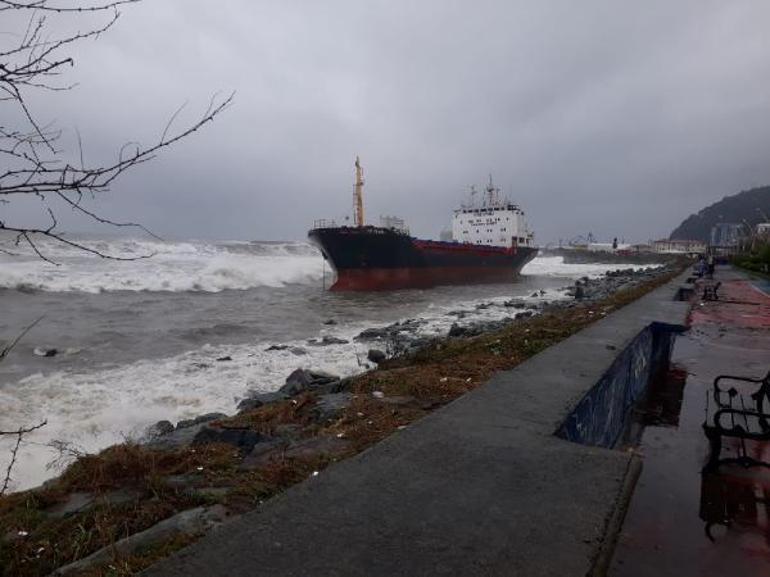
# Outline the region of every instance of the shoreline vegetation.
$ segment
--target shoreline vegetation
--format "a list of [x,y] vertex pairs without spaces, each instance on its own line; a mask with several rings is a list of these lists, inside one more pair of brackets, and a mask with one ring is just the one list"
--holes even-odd
[[[534,305],[511,300],[503,304],[479,303],[476,307],[505,306],[511,311],[505,320],[453,326],[446,337],[424,340],[414,336],[420,319],[411,319],[382,328],[365,330],[356,338],[370,344],[369,359],[378,367],[348,379],[304,369],[294,371],[279,391],[255,395],[242,401],[237,415],[211,414],[173,424],[164,420],[152,426],[143,441],[119,444],[92,455],[78,455],[62,474],[37,488],[0,497],[0,576],[78,575],[95,576],[131,575],[190,543],[229,516],[246,513],[295,484],[319,474],[330,464],[357,454],[487,381],[494,373],[511,368],[673,279],[685,267],[685,261],[672,261],[657,269],[613,271],[598,279],[583,278],[567,290],[572,298]],[[455,311],[459,321],[465,312]]]

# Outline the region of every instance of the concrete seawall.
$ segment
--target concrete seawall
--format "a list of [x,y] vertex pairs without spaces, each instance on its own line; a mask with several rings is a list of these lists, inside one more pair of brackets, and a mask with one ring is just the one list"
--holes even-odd
[[585,395],[556,432],[557,436],[573,442],[609,448],[614,447],[626,429],[629,412],[645,393],[648,384],[655,374],[666,367],[673,347],[674,335],[685,327],[654,322],[642,330],[620,353],[602,377]]
[[670,351],[671,334],[684,326],[689,304],[674,300],[684,275],[513,369],[498,374],[487,383],[354,458],[338,464],[211,533],[197,543],[148,570],[146,575],[275,576],[355,576],[475,575],[579,576],[601,573],[639,466],[631,454],[604,448],[612,446],[624,427],[626,414],[646,386],[650,375]]

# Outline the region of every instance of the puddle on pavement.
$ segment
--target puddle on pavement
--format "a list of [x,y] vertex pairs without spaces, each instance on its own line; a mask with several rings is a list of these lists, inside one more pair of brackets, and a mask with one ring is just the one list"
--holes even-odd
[[[722,465],[716,473],[702,474],[702,469],[707,460],[709,447],[702,428],[706,406],[706,393],[711,387],[714,376],[724,371],[725,358],[706,343],[710,340],[695,333],[677,337],[670,368],[652,382],[646,398],[635,411],[624,441],[626,450],[633,445],[643,458],[643,469],[629,507],[609,572],[610,577],[670,577],[770,576],[770,470],[762,467],[745,468],[738,465]],[[770,442],[750,442],[746,448],[755,457],[770,463]],[[731,439],[722,447],[726,455],[741,448],[737,439]]]

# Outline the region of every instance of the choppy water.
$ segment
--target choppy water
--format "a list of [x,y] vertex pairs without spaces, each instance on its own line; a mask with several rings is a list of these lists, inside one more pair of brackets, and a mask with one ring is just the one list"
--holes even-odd
[[[413,317],[424,318],[423,334],[445,334],[455,317],[446,314],[460,308],[474,309],[464,322],[501,318],[509,313],[503,306],[474,310],[478,302],[501,302],[515,296],[534,301],[565,298],[560,289],[580,277],[598,275],[623,265],[565,265],[560,257],[537,258],[526,266],[518,283],[360,294],[329,293],[322,290],[324,264],[317,250],[303,242],[159,242],[126,238],[95,241],[100,251],[124,255],[155,254],[151,259],[123,262],[102,260],[65,247],[47,247],[47,255],[59,264],[54,266],[20,250],[16,256],[0,255],[0,338],[10,339],[39,316],[44,318],[0,366],[0,429],[5,430],[47,419],[49,424],[25,443],[15,473],[16,489],[33,486],[56,473],[45,468],[54,453],[46,444],[55,438],[72,442],[90,452],[139,434],[158,419],[176,420],[211,411],[232,412],[248,390],[270,391],[280,387],[288,373],[298,367],[321,369],[346,376],[363,370],[367,347],[350,339],[363,329]],[[306,340],[331,335],[351,340],[349,344],[313,347]],[[298,356],[289,351],[265,351],[270,344],[302,345],[308,354]],[[47,359],[33,354],[36,347],[55,347],[60,353]],[[8,441],[0,441],[0,468],[5,466]],[[532,298],[532,293],[543,289],[546,294]],[[228,355],[232,361],[216,361]],[[333,318],[336,325],[323,324]]]

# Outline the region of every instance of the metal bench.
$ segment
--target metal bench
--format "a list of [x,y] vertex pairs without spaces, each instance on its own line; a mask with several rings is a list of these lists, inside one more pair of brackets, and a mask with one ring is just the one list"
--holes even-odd
[[[758,379],[747,377],[724,375],[718,376],[714,381],[712,391],[707,393],[706,414],[703,428],[710,445],[710,457],[703,471],[715,470],[723,463],[736,463],[746,467],[755,466],[765,466],[770,467],[770,463],[766,463],[751,456],[746,448],[746,441],[770,441],[770,370],[764,378]],[[737,457],[721,459],[723,437],[736,438],[740,440]],[[711,413],[710,400],[713,400],[713,415]]]
[[713,300],[719,300],[718,290],[721,285],[721,280],[720,282],[712,283],[707,282],[703,287],[702,300],[706,301]]

